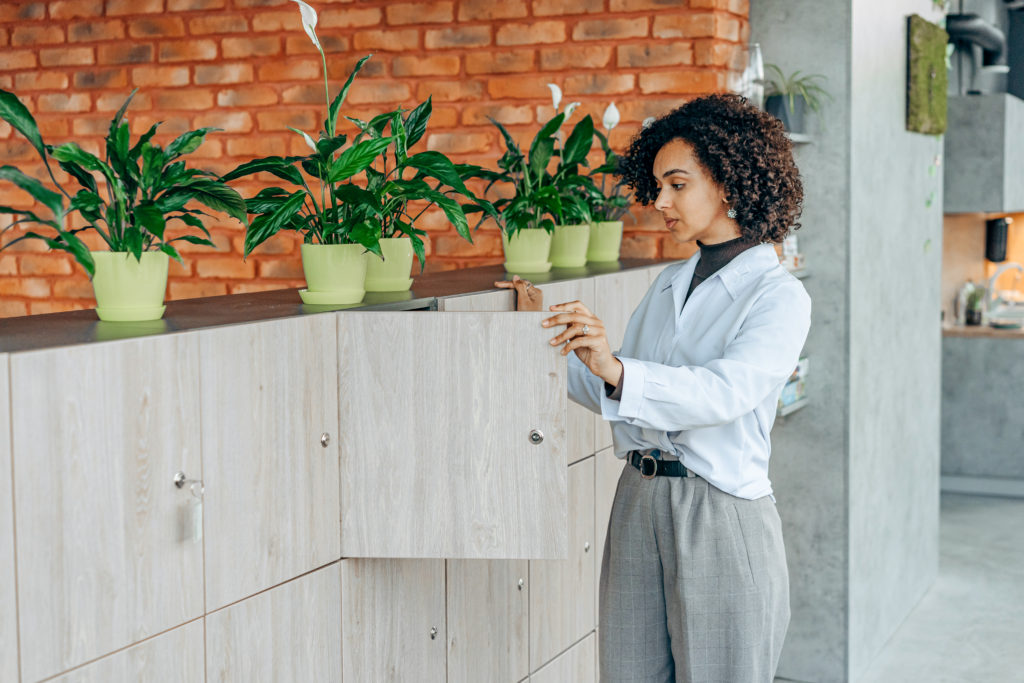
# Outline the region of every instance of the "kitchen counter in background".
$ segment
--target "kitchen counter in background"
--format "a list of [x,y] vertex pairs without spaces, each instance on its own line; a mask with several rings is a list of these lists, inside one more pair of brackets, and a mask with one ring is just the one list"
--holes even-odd
[[1024,339],[1024,329],[1008,329],[996,328],[988,326],[960,326],[943,326],[942,331],[943,337],[982,338],[1011,339]]

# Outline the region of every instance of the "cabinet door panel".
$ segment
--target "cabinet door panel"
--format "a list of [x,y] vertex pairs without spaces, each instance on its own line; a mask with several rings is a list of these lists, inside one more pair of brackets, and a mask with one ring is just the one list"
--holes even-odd
[[528,562],[524,560],[452,560],[447,562],[448,670],[448,683],[476,683],[480,681],[520,681],[528,675],[528,615],[529,599]]
[[[205,478],[206,587],[208,610],[213,610],[340,558],[339,487],[336,345],[336,325],[332,315],[318,315],[200,332],[203,418],[202,435]],[[326,449],[321,442],[322,433],[331,434]]]
[[443,560],[384,560],[346,559],[341,562],[343,680],[350,682],[387,681],[391,683],[444,683],[446,676],[445,564]]
[[468,295],[440,298],[439,303],[439,310],[446,312],[483,312],[514,311],[515,296],[511,290],[497,290]]
[[530,676],[530,683],[594,683],[598,680],[597,673],[596,648],[596,635],[592,633]]
[[[647,269],[637,269],[594,277],[594,297],[598,307],[597,314],[605,323],[609,343],[613,352],[617,352],[621,346],[627,325],[633,312],[646,293],[650,285],[650,276]],[[610,425],[599,415],[595,415],[595,451],[610,447],[612,443]]]
[[181,521],[190,494],[173,486],[174,473],[181,470],[191,477],[200,476],[197,342],[195,336],[185,334],[15,354],[11,356],[12,418],[21,660],[23,680],[39,680],[198,617],[203,614],[202,544],[183,537]]
[[17,628],[15,602],[13,506],[11,481],[9,375],[7,354],[0,354],[0,605],[5,606],[0,612],[0,680],[17,681],[18,675]]
[[315,681],[341,681],[341,595],[340,562],[328,566],[210,614],[206,617],[206,680],[212,683],[303,683]]
[[54,679],[52,683],[195,683],[204,680],[203,641],[203,619],[197,619],[182,626],[121,651],[115,653]]
[[[341,421],[342,556],[366,557],[510,559],[564,557],[567,551],[565,440],[566,385],[565,360],[547,344],[548,331],[541,327],[542,313],[428,313],[354,312],[338,314]],[[535,446],[530,437],[532,429],[543,432],[543,440]]]
[[596,619],[594,606],[596,569],[594,541],[594,458],[589,458],[569,467],[570,518],[569,522],[570,544],[569,559],[558,561],[530,561],[530,670],[534,671],[594,629]]

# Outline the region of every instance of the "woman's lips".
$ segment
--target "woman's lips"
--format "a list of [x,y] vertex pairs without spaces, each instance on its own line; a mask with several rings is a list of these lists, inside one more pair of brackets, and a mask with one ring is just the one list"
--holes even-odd
[[677,223],[677,219],[665,219],[665,224],[667,229],[671,229]]

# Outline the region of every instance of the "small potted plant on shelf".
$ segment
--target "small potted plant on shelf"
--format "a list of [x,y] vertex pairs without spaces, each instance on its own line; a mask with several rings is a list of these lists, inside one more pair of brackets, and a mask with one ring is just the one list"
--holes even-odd
[[[432,109],[430,97],[408,113],[400,109],[378,115],[368,122],[346,116],[359,130],[352,140],[335,130],[340,108],[355,78],[370,56],[360,59],[333,100],[329,96],[325,55],[315,32],[317,16],[312,7],[299,1],[303,27],[322,57],[327,115],[317,140],[297,129],[311,151],[307,156],[273,156],[246,162],[224,176],[228,181],[259,172],[268,172],[292,184],[293,188],[267,187],[245,202],[253,218],[245,238],[245,255],[281,229],[298,231],[305,237],[301,252],[307,288],[299,292],[305,304],[353,304],[362,300],[366,291],[401,291],[410,289],[413,253],[425,263],[424,231],[415,227],[415,220],[430,206],[439,206],[462,237],[472,242],[465,210],[450,194],[466,197],[476,209],[497,215],[492,205],[475,197],[462,182],[475,167],[455,165],[440,152],[426,151],[409,156],[409,149],[423,137]],[[410,202],[427,203],[417,215],[410,215]]]
[[794,134],[802,134],[806,133],[805,118],[806,108],[818,115],[820,121],[825,100],[831,101],[832,97],[820,84],[826,77],[820,74],[802,75],[800,70],[786,76],[776,64],[767,64],[767,96],[764,110],[780,119],[788,131]]
[[[595,130],[605,157],[604,162],[592,171],[589,177],[593,190],[588,196],[590,209],[592,217],[591,232],[586,258],[587,262],[614,262],[619,258],[623,228],[622,216],[629,210],[630,200],[623,181],[614,177],[618,167],[619,158],[610,147],[607,135]],[[614,103],[611,103],[604,112],[602,124],[608,134],[616,127],[620,119],[620,114]]]
[[[214,246],[200,216],[208,215],[198,208],[185,208],[192,201],[245,222],[245,204],[239,195],[210,172],[188,168],[182,158],[198,148],[212,128],[203,128],[182,134],[164,148],[152,141],[160,123],[156,123],[131,145],[130,128],[123,115],[136,91],[132,92],[112,120],[105,141],[105,157],[101,159],[72,142],[55,147],[44,144],[33,116],[14,94],[0,89],[0,117],[24,136],[39,154],[58,192],[11,166],[0,167],[0,179],[11,181],[49,209],[52,218],[41,217],[30,211],[0,206],[0,211],[18,218],[2,232],[24,223],[46,226],[55,234],[51,237],[30,231],[2,246],[0,250],[26,239],[44,240],[50,248],[70,253],[92,279],[99,318],[104,321],[155,321],[163,316],[169,257],[182,261],[173,243],[179,241]],[[50,160],[54,161],[81,186],[73,197],[54,177]],[[87,230],[94,230],[108,247],[108,251],[91,251],[78,235]],[[201,233],[170,237],[168,225],[172,220]],[[67,215],[76,211],[85,221],[85,227],[69,228],[66,224]]]
[[982,286],[977,286],[967,294],[965,312],[965,324],[971,326],[977,326],[983,324],[983,311],[985,303],[987,290]]

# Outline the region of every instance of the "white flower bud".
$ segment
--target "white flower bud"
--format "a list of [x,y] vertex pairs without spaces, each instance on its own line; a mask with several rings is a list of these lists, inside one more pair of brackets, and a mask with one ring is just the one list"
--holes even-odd
[[606,130],[610,132],[613,128],[617,126],[620,120],[620,113],[613,101],[606,109],[603,115],[603,125]]
[[551,91],[552,95],[552,103],[553,108],[557,111],[560,103],[562,99],[562,92],[558,85],[549,82],[548,86]]

